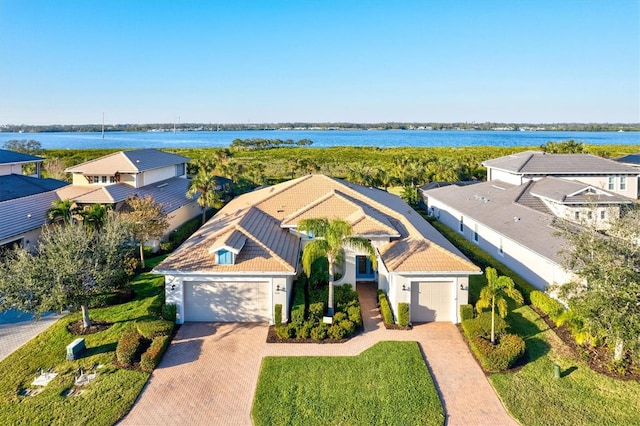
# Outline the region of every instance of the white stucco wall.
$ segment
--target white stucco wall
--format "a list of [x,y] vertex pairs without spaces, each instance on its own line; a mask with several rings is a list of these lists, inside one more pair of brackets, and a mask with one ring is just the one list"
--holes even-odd
[[[536,253],[519,243],[507,237],[502,235],[467,216],[441,203],[433,197],[429,197],[429,207],[433,207],[440,221],[450,228],[458,232],[460,215],[464,217],[464,237],[473,243],[474,229],[478,225],[479,247],[507,266],[537,288],[544,289],[549,285],[555,283],[561,284],[567,282],[571,276],[559,264]],[[502,254],[499,252],[502,244]]]
[[614,175],[614,189],[610,190],[608,186],[608,176],[565,176],[559,175],[558,178],[573,180],[577,180],[595,187],[610,191],[636,200],[638,196],[638,175],[626,175],[626,190],[620,190],[620,175]]
[[512,173],[492,168],[487,168],[487,180],[490,181],[497,180],[508,183],[516,185],[520,185],[524,182],[520,175],[512,174]]
[[0,167],[0,175],[5,175],[16,174],[21,175],[22,173],[22,168],[20,164],[1,164]]
[[196,203],[198,202],[194,200],[185,205],[171,213],[168,217],[169,226],[165,235],[167,235],[190,219],[202,214],[201,207]]
[[[147,171],[143,173],[144,185],[149,185],[157,182],[171,178],[176,176],[176,169],[175,165],[172,165],[164,167]],[[138,179],[138,187],[142,186],[143,184],[140,183],[140,176]]]

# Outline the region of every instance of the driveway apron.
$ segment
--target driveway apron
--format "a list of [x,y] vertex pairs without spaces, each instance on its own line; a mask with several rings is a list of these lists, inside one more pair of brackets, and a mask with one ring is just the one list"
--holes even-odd
[[190,424],[251,425],[250,413],[262,356],[355,356],[381,340],[418,341],[444,406],[447,425],[518,425],[507,413],[497,395],[473,357],[455,325],[448,323],[417,324],[409,331],[385,329],[376,305],[376,289],[374,284],[357,284],[365,331],[343,344],[266,344],[267,326],[256,324],[187,323],[183,325],[131,411],[120,424],[127,425],[139,425]]

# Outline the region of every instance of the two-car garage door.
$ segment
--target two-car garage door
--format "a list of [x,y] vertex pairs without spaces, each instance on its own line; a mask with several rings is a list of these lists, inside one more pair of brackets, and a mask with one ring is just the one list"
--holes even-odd
[[453,282],[411,282],[411,322],[453,321],[452,309],[454,296],[453,291]]
[[262,322],[270,320],[270,286],[268,282],[184,282],[184,309],[185,321],[218,322]]

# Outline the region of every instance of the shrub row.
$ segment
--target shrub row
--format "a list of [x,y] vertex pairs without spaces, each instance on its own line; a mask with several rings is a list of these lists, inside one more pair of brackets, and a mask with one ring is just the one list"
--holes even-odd
[[404,302],[402,303],[398,303],[398,325],[401,327],[408,327],[409,323],[410,313],[409,308],[409,304]]
[[155,369],[163,355],[170,341],[170,335],[159,335],[153,339],[151,344],[147,350],[141,355],[140,366],[141,370],[151,373]]
[[169,321],[174,324],[175,324],[177,315],[177,308],[175,304],[166,304],[162,305],[161,315],[162,319]]
[[119,363],[127,365],[132,365],[141,343],[142,337],[136,330],[126,330],[119,340],[116,349],[116,358]]
[[275,325],[278,326],[282,325],[282,304],[276,304],[274,308]]
[[541,291],[536,290],[531,292],[530,296],[531,304],[541,311],[547,314],[554,323],[558,324],[558,320],[565,310],[562,304],[545,293]]
[[306,278],[301,274],[296,281],[294,285],[294,296],[291,308],[290,322],[302,323],[305,319],[305,294]]
[[169,336],[173,330],[175,322],[167,320],[161,319],[156,320],[151,320],[137,321],[136,324],[137,331],[140,335],[146,339],[151,340],[159,336]]
[[[474,263],[484,269],[488,266],[495,268],[500,275],[504,275],[512,278],[516,287],[524,297],[526,303],[530,303],[530,293],[538,289],[529,283],[508,267],[494,258],[488,253],[481,249],[474,243],[467,240],[457,232],[451,229],[442,223],[437,221],[432,223],[435,228],[449,240]],[[424,212],[419,212],[424,215]]]
[[384,324],[394,324],[393,314],[387,296],[383,290],[378,290],[377,293],[380,306],[381,312],[383,319]]
[[472,305],[470,304],[460,305],[460,315],[461,321],[472,319],[474,318],[474,310]]

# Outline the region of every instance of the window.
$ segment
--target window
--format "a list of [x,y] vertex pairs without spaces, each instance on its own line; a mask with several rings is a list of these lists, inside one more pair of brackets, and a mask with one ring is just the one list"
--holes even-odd
[[474,237],[473,235],[474,242],[478,243],[479,241],[478,229],[478,225],[476,223],[474,226]]
[[613,191],[615,188],[615,177],[613,176],[609,176],[608,179],[608,190],[609,190]]
[[217,263],[221,265],[229,265],[233,264],[233,255],[230,251],[222,249],[217,252]]
[[94,184],[98,184],[99,182],[99,176],[94,176],[92,177],[92,181]]
[[626,191],[627,187],[626,182],[626,176],[621,176],[619,182],[619,189],[622,191]]
[[601,210],[600,213],[600,219],[604,220],[606,217],[606,212],[605,210]]
[[107,182],[107,176],[102,176],[101,179],[103,184],[106,184]]
[[593,213],[592,211],[588,211],[587,215],[589,220],[592,220],[593,218]]
[[575,213],[575,219],[578,220],[580,219],[580,213],[581,212],[577,211]]
[[459,232],[463,233],[464,231],[464,221],[463,216],[460,217],[459,226]]
[[115,176],[110,176],[109,179],[109,183],[115,183]]

